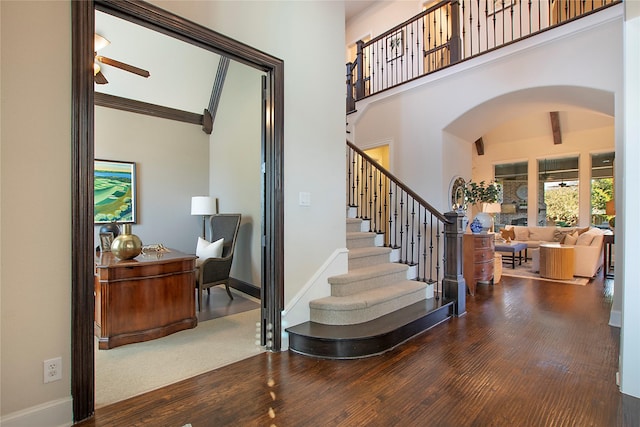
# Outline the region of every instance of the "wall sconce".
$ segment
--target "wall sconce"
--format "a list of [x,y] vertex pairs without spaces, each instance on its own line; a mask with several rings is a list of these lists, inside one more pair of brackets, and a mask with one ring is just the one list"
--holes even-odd
[[206,221],[206,217],[217,213],[217,199],[212,197],[206,196],[193,196],[191,202],[191,215],[202,215],[202,238],[206,240],[206,231],[205,227]]

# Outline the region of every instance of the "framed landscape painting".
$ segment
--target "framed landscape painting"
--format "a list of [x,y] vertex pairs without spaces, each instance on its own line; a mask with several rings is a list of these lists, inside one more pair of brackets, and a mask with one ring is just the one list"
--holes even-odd
[[131,162],[100,160],[96,159],[94,162],[94,223],[99,224],[112,222],[125,223],[136,223],[136,164]]

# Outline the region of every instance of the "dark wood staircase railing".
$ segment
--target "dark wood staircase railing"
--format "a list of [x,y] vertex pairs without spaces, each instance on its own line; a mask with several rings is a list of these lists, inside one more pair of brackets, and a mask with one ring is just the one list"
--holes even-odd
[[355,217],[368,220],[370,231],[384,235],[384,246],[397,250],[400,258],[398,261],[416,269],[417,280],[434,285],[435,299],[444,298],[457,300],[456,314],[462,314],[465,310],[465,284],[462,275],[462,236],[465,228],[464,213],[454,212],[442,214],[409,187],[353,144],[347,141],[347,200],[350,207],[356,210]]

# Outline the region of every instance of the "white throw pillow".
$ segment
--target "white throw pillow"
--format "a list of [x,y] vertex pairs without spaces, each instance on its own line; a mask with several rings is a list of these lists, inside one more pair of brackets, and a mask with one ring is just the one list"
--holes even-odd
[[196,260],[196,265],[199,267],[206,259],[211,258],[220,258],[222,254],[224,239],[222,238],[216,241],[211,243],[206,240],[199,237],[197,242],[196,255],[198,257]]

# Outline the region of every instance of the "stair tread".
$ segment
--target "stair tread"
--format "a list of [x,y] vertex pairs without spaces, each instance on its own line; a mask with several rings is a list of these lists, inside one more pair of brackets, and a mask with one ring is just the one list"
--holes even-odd
[[372,336],[381,335],[395,330],[433,311],[452,304],[452,300],[443,301],[431,298],[413,304],[380,317],[360,324],[344,325],[331,325],[323,324],[311,321],[290,327],[285,330],[288,332],[323,339],[352,339],[367,338]]
[[365,280],[383,275],[389,275],[408,270],[408,266],[404,264],[389,262],[355,269],[343,274],[329,277],[328,280],[330,284],[342,284],[357,281]]
[[330,296],[310,301],[309,304],[311,308],[326,310],[343,311],[363,309],[377,305],[395,298],[415,292],[421,289],[426,289],[428,285],[423,282],[407,280],[382,287],[346,296]]
[[357,232],[347,232],[346,235],[347,239],[368,239],[376,236],[378,234],[374,232],[367,232],[359,231]]
[[387,254],[391,253],[392,249],[388,247],[383,247],[374,246],[370,247],[357,248],[349,249],[348,255],[349,259],[365,257],[369,256]]

